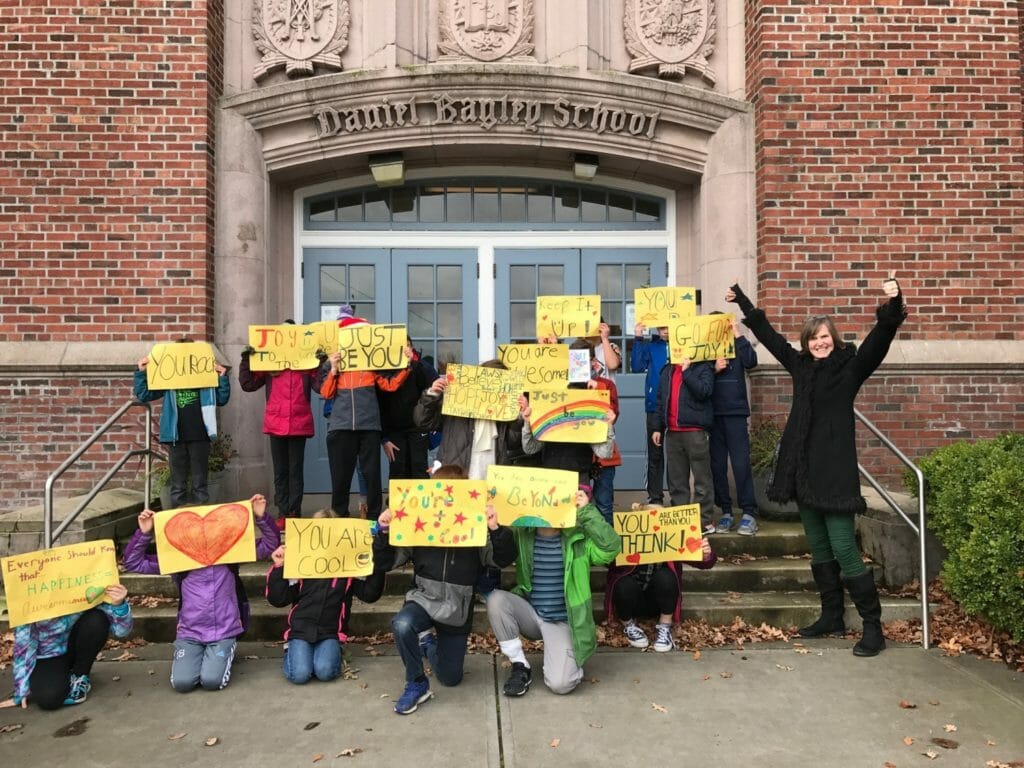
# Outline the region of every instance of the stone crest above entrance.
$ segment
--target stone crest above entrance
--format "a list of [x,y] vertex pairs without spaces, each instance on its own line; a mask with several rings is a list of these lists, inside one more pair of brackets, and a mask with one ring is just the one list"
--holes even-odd
[[716,78],[707,60],[715,50],[716,21],[715,0],[626,0],[624,12],[624,28],[626,45],[632,58],[628,71],[637,72],[657,68],[657,75],[664,77],[681,77],[689,70],[699,73],[707,83],[714,84]]
[[313,75],[315,64],[329,71],[338,71],[342,69],[341,55],[348,43],[350,20],[349,0],[254,0],[252,29],[254,40],[262,58],[253,71],[253,78],[258,81],[274,69],[283,67],[289,76]]
[[532,61],[534,20],[533,0],[439,0],[438,26],[440,37],[438,47],[442,53],[441,61],[470,60],[489,62],[507,58],[528,58]]

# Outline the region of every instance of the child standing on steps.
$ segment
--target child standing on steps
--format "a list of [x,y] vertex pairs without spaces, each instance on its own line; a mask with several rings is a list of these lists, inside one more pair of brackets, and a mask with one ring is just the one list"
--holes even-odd
[[[371,576],[364,578],[329,578],[289,580],[283,577],[285,545],[281,545],[271,555],[273,566],[267,571],[266,594],[269,603],[276,607],[292,606],[287,619],[287,627],[283,637],[286,642],[283,664],[284,677],[294,684],[304,684],[314,676],[320,681],[329,681],[338,677],[342,670],[342,646],[347,640],[346,629],[353,596],[367,603],[376,602],[382,594],[385,578],[384,570],[376,569]],[[337,517],[331,509],[322,509],[313,514],[314,519]]]
[[[228,684],[238,636],[242,634],[248,625],[249,607],[235,565],[214,564],[174,575],[180,594],[177,629],[171,671],[171,686],[178,692],[188,692],[200,686],[207,690],[221,690]],[[148,574],[160,573],[157,555],[147,554],[147,548],[153,540],[154,511],[147,509],[138,515],[139,527],[125,548],[124,563],[127,570]],[[259,535],[256,544],[257,559],[267,558],[280,545],[280,535],[274,523],[266,514],[266,499],[259,493],[250,498]]]

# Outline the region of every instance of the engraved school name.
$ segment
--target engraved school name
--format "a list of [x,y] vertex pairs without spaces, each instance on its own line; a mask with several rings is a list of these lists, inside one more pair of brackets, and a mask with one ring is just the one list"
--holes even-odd
[[545,125],[604,133],[625,134],[653,139],[661,111],[645,112],[608,106],[600,101],[588,104],[575,104],[561,97],[548,106],[538,100],[517,98],[506,95],[492,98],[455,98],[446,93],[434,95],[430,101],[418,101],[414,98],[393,102],[387,97],[373,104],[337,108],[329,106],[320,107],[313,113],[318,139],[344,134],[420,125],[476,125],[486,132],[499,125],[515,126],[533,134]]

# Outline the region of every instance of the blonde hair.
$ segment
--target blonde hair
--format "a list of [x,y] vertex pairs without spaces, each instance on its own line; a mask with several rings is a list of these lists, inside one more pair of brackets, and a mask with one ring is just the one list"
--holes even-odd
[[338,516],[333,509],[329,508],[321,508],[312,514],[312,518],[316,519],[333,518],[337,518]]

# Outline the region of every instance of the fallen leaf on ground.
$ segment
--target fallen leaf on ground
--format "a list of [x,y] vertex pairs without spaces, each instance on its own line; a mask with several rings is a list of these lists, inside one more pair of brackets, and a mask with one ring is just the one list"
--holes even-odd
[[914,739],[913,738],[908,736],[909,737],[904,737],[903,741],[906,746],[910,746],[914,743]]
[[791,671],[795,668],[794,667],[787,665],[776,664],[775,666],[779,669],[785,671]]
[[728,671],[723,671],[725,672],[720,672],[720,677],[724,678],[725,679],[730,679],[733,675],[733,673]]
[[313,762],[315,763],[320,761],[326,756],[322,753],[318,753],[313,756],[312,761]]
[[352,757],[358,754],[363,752],[363,748],[356,747],[354,748],[348,748],[344,749],[335,756],[337,757]]
[[938,756],[938,753],[933,750],[928,750],[920,754],[927,757],[931,760],[935,760]]
[[383,699],[385,698],[389,698],[389,694],[382,694],[378,697]]
[[945,724],[944,727],[944,731],[948,733],[957,731],[957,726],[953,724]]
[[210,747],[214,746],[219,743],[218,737],[209,737],[204,742],[205,746]]
[[603,729],[603,725],[594,723],[589,723],[589,727],[597,729]]
[[927,703],[932,706],[937,706],[941,703],[937,700],[932,700]]
[[986,745],[992,747],[997,746],[997,743],[992,740],[988,739],[990,740],[986,740]]
[[652,701],[651,705],[653,709],[663,714],[667,713],[667,709],[664,707]]
[[698,650],[695,650],[692,657],[695,661],[700,659],[701,657],[701,652],[698,648]]
[[319,720],[314,722],[310,722],[305,725],[303,730],[308,731],[313,729],[320,725]]
[[595,684],[600,683],[600,678],[592,677],[588,678],[587,677],[587,682],[591,684]]
[[360,689],[364,690],[368,689],[368,684],[366,683],[360,683],[359,688],[360,686]]
[[260,657],[257,655],[245,655],[242,659],[249,660],[258,660]]
[[703,680],[706,681],[711,679],[711,676],[709,675],[704,675]]
[[909,701],[905,700],[899,700],[899,707],[903,709],[916,709],[917,705]]
[[0,734],[12,732],[23,728],[23,724],[19,723],[13,723],[0,726]]
[[798,648],[794,648],[794,652],[803,655],[807,655],[810,653],[810,649],[803,647]]
[[121,681],[121,677],[116,675],[112,677],[112,681],[117,682]]
[[114,661],[119,662],[131,660],[138,659],[138,656],[126,650],[116,657],[111,660]]
[[888,761],[887,760],[884,764],[883,768],[897,768],[896,765]]
[[168,740],[173,741],[179,740],[183,738],[187,735],[187,732],[179,732],[167,736]]
[[936,737],[931,739],[931,743],[943,748],[951,750],[959,748],[959,742],[951,739],[941,738]]
[[151,669],[147,670],[148,675],[155,675],[155,670]]
[[553,738],[549,744],[549,746],[553,748],[557,748],[558,747],[560,743],[560,739],[558,738]]

